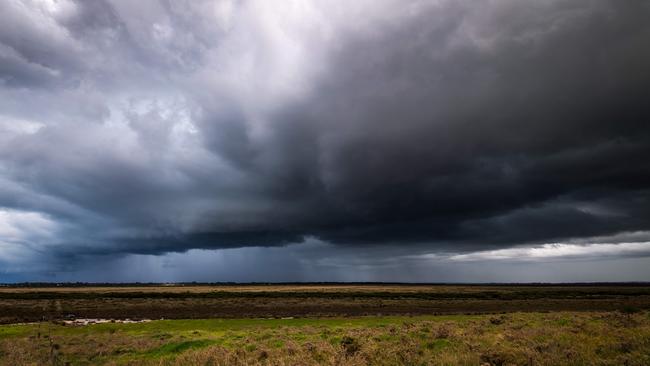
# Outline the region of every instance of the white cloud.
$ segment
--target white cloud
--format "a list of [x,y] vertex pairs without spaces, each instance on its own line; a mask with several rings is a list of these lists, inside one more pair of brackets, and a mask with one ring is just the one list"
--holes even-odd
[[0,115],[0,139],[6,136],[11,137],[21,134],[33,134],[39,131],[45,124],[36,121],[32,121],[24,119],[11,117],[9,116]]
[[34,247],[46,242],[51,241],[55,236],[59,225],[44,214],[37,212],[22,211],[0,208],[0,264],[4,271],[18,270],[27,263],[32,262],[33,257],[39,249]]
[[486,251],[482,251],[465,254],[454,255],[448,258],[453,261],[491,261],[498,260],[533,261],[563,259],[569,258],[573,259],[580,258],[609,257],[636,256],[650,256],[650,242],[626,242],[622,243],[611,243],[589,244],[582,245],[578,244],[568,244],[558,243],[546,244],[534,247],[526,247],[510,248]]
[[56,228],[56,223],[51,220],[46,216],[37,212],[28,212],[5,209],[0,208],[0,241],[18,241],[30,238],[39,237],[47,237],[52,235]]

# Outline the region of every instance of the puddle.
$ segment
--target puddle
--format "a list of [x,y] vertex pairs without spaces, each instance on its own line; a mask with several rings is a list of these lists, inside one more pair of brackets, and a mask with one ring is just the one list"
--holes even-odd
[[115,319],[93,318],[78,318],[74,319],[68,320],[63,320],[64,325],[81,326],[85,326],[94,324],[111,323],[122,323],[126,324],[150,322],[152,319],[142,319],[138,320],[124,319]]

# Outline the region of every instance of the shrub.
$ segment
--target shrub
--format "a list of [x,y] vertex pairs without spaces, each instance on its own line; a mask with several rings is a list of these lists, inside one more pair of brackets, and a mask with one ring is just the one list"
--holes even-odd
[[349,336],[344,336],[341,341],[340,343],[345,352],[346,356],[351,356],[357,353],[360,349],[360,345],[357,340]]
[[626,306],[619,311],[624,314],[629,315],[641,312],[642,311],[638,308],[631,306]]

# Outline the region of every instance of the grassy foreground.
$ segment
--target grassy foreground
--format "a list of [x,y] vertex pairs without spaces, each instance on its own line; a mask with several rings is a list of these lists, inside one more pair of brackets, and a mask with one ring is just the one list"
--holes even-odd
[[604,312],[513,313],[500,315],[473,315],[299,319],[240,319],[164,320],[133,324],[108,323],[85,326],[65,326],[52,323],[44,323],[0,326],[0,365],[316,365],[586,365],[650,365],[650,312],[628,312]]

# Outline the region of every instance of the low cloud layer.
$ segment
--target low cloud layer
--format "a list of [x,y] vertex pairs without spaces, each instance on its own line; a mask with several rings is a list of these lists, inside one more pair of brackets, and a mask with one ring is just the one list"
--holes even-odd
[[469,259],[487,252],[530,257],[529,248],[558,243],[581,246],[579,251],[588,257],[595,237],[616,238],[605,245],[645,245],[650,239],[650,67],[650,5],[647,1],[581,0],[513,1],[285,1],[73,1],[27,0],[0,4],[4,21],[0,23],[0,265],[9,273],[65,269],[86,256],[148,255],[191,250],[308,245],[312,239],[363,258],[368,252],[388,258],[434,254]]

